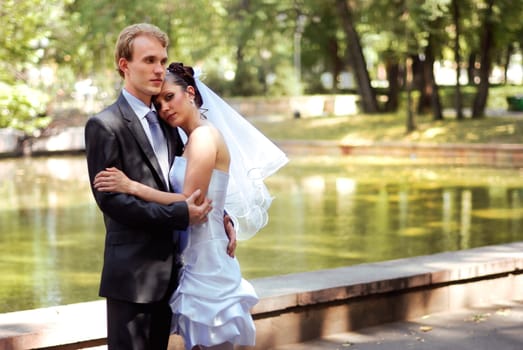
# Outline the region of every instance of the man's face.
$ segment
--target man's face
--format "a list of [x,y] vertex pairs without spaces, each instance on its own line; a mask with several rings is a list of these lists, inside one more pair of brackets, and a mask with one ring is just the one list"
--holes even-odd
[[120,68],[125,74],[124,86],[129,92],[149,106],[151,102],[151,97],[158,94],[161,90],[165,74],[165,68],[167,61],[167,51],[158,40],[153,37],[142,35],[134,39],[132,60],[129,61],[122,57],[119,62]]

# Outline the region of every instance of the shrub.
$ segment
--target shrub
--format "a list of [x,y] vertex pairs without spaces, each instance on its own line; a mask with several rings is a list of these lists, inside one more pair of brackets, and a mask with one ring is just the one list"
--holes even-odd
[[0,128],[11,128],[23,131],[28,134],[32,134],[36,131],[50,124],[51,118],[46,115],[46,108],[49,101],[48,95],[38,90],[29,87],[23,84],[10,85],[0,82]]

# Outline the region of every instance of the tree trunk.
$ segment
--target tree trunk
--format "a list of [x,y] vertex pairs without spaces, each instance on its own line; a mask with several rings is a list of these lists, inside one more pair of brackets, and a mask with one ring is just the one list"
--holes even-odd
[[489,86],[489,79],[491,64],[491,54],[494,44],[494,25],[492,20],[494,0],[489,0],[484,19],[483,30],[481,37],[481,48],[480,56],[481,54],[479,76],[480,80],[475,97],[472,114],[472,118],[480,118],[484,116],[486,104],[488,96]]
[[504,85],[507,85],[508,81],[508,71],[511,57],[514,52],[514,46],[513,44],[509,44],[507,47],[505,58],[504,67]]
[[400,68],[399,63],[396,58],[391,58],[386,61],[386,68],[388,83],[387,101],[385,105],[385,110],[388,112],[398,111],[397,110],[399,106],[400,78]]
[[407,133],[410,133],[417,129],[414,116],[412,99],[413,79],[413,59],[409,56],[406,61],[406,77],[407,99],[407,112],[406,127]]
[[361,105],[364,113],[378,113],[378,106],[375,92],[371,85],[370,78],[366,65],[366,64],[358,33],[356,32],[352,18],[352,11],[347,0],[335,0],[340,14],[344,31],[347,37],[349,55],[353,65],[356,78],[358,91],[361,98]]
[[[248,68],[248,64],[245,60],[244,47],[245,49],[247,40],[243,34],[239,33],[236,42],[236,73],[234,78],[234,82],[232,86],[232,94],[240,96],[247,96],[257,93],[253,89],[251,83]],[[235,19],[241,22],[245,21],[245,13],[248,13],[250,4],[250,0],[240,0],[235,15],[234,14]]]
[[471,52],[468,57],[467,71],[468,79],[468,84],[471,85],[475,85],[476,83],[476,66],[475,68],[476,58],[477,54],[475,52]]
[[456,75],[455,98],[455,105],[456,119],[460,120],[464,119],[463,108],[463,102],[461,90],[461,85],[460,81],[461,77],[460,70],[461,59],[460,46],[459,42],[461,33],[460,19],[460,12],[459,7],[458,0],[453,0],[452,3],[453,15],[453,19],[455,27],[454,50],[454,55],[456,67]]
[[331,59],[330,65],[332,66],[331,71],[333,79],[333,83],[332,92],[338,92],[338,86],[336,83],[336,81],[343,69],[343,63],[340,57],[338,41],[334,38],[330,38],[328,47],[330,52],[329,56]]
[[419,93],[419,97],[416,110],[418,114],[424,114],[429,112],[431,107],[432,91],[432,87],[428,75],[429,63],[426,59],[421,61],[417,55],[413,57],[414,61],[413,69],[414,81],[414,87],[418,89]]
[[433,35],[430,35],[428,39],[428,44],[425,50],[425,61],[423,67],[424,67],[425,85],[424,89],[426,94],[430,97],[430,104],[433,116],[433,120],[443,120],[442,108],[439,93],[439,88],[436,82],[434,74],[434,67],[435,59],[433,51],[434,43],[433,45],[434,39]]

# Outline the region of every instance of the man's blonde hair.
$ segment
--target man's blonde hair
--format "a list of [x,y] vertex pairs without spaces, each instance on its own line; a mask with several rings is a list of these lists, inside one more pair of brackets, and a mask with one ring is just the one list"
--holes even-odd
[[129,61],[132,61],[133,57],[133,45],[135,38],[143,35],[155,38],[161,43],[164,48],[168,47],[169,41],[167,34],[165,33],[156,26],[148,23],[137,23],[124,28],[120,33],[115,48],[115,61],[116,67],[121,77],[124,78],[124,72],[119,69],[119,62],[120,58],[124,58]]

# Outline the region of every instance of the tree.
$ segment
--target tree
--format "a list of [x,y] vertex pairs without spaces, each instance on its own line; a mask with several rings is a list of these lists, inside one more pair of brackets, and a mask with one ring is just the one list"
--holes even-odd
[[234,54],[233,62],[236,68],[235,77],[232,89],[233,95],[296,95],[302,92],[297,71],[294,65],[295,51],[293,37],[296,31],[301,8],[294,0],[274,1],[268,1],[234,0],[228,7],[229,18],[233,18],[236,25],[232,34],[227,36],[229,40],[228,44]]
[[[0,9],[0,16],[2,19],[2,24],[0,27],[0,80],[9,83],[27,79],[26,72],[27,68],[39,62],[43,58],[44,51],[48,44],[48,40],[50,33],[48,25],[50,21],[44,11],[46,7],[45,1],[41,0],[24,0],[20,1],[8,0],[4,0]],[[54,7],[57,6],[57,1],[53,1],[49,4],[51,16],[53,13]]]
[[460,45],[461,35],[461,15],[460,6],[458,0],[452,0],[452,16],[455,30],[453,47],[455,64],[456,64],[456,75],[455,98],[455,106],[456,116],[457,120],[461,120],[464,118],[463,109],[463,101],[461,89],[461,49]]
[[339,14],[346,37],[349,56],[355,72],[358,90],[361,100],[361,104],[362,108],[365,113],[378,113],[378,106],[375,92],[371,85],[370,77],[367,68],[366,63],[361,44],[360,38],[354,24],[352,13],[352,9],[346,0],[336,0],[336,3]]
[[9,127],[31,132],[48,124],[50,118],[45,118],[47,103],[50,97],[47,92],[41,84],[41,79],[31,79],[32,75],[38,75],[40,66],[46,59],[46,54],[52,45],[51,39],[53,31],[60,22],[63,11],[63,0],[46,1],[42,0],[4,0],[0,9],[0,15],[2,22],[0,29],[0,128]]
[[427,44],[425,48],[425,59],[423,67],[424,84],[422,88],[422,96],[428,97],[428,100],[431,107],[433,119],[436,120],[443,120],[443,115],[439,92],[439,88],[436,82],[434,74],[434,67],[435,61],[434,48],[435,46],[434,41],[435,34],[430,33],[427,40]]
[[[366,6],[361,9],[362,17],[366,19],[365,24],[360,27],[366,27],[366,32],[362,33],[364,37],[372,37],[374,40],[366,40],[374,45],[372,46],[385,68],[388,85],[386,92],[387,96],[385,107],[385,111],[392,112],[397,110],[400,105],[400,94],[406,87],[405,77],[406,73],[405,59],[408,54],[409,41],[407,37],[406,22],[402,19],[405,12],[404,0],[375,0],[360,2],[361,6]],[[377,7],[381,11],[376,11]]]
[[[302,83],[306,93],[331,92],[336,92],[340,91],[337,83],[337,78],[347,67],[347,61],[345,58],[345,47],[344,43],[341,39],[339,21],[336,8],[330,1],[307,1],[300,5],[299,10],[300,14],[306,18],[306,23],[301,41],[301,63],[302,67],[301,72]],[[332,86],[324,86],[322,77],[331,77]]]
[[[332,0],[319,1],[299,0],[197,0],[181,2],[149,0],[131,0],[124,2],[104,0],[4,0],[0,12],[4,21],[0,31],[0,80],[10,86],[16,83],[28,84],[28,72],[36,67],[46,65],[54,70],[59,79],[47,86],[37,87],[52,97],[55,91],[72,92],[76,81],[89,78],[107,97],[100,96],[96,99],[111,98],[119,89],[120,79],[115,70],[112,54],[118,32],[129,23],[151,22],[166,31],[170,36],[169,56],[173,60],[203,66],[209,83],[220,93],[226,95],[292,95],[302,93],[338,92],[336,88],[325,88],[322,84],[321,75],[328,72],[334,83],[345,69],[354,74],[364,113],[378,112],[375,86],[370,81],[385,67],[388,81],[386,110],[393,111],[399,107],[401,92],[419,89],[418,112],[432,111],[434,119],[442,119],[439,89],[434,78],[433,62],[454,58],[457,67],[468,67],[472,73],[476,65],[483,71],[473,73],[476,77],[481,75],[474,102],[474,114],[482,114],[488,97],[488,78],[493,64],[506,66],[512,49],[523,47],[521,14],[523,10],[523,1],[499,0],[428,0],[421,2],[410,0]],[[460,119],[462,106],[459,70],[456,70],[455,108]],[[413,58],[413,85],[406,85],[406,61]]]
[[447,4],[447,0],[430,0],[420,4],[412,2],[407,2],[412,20],[406,25],[413,34],[414,39],[411,50],[421,52],[421,58],[416,61],[419,65],[417,82],[420,93],[417,109],[420,113],[430,109],[434,120],[442,120],[443,116],[439,93],[439,88],[436,82],[434,71],[434,65],[437,58],[441,58],[441,54],[443,46],[442,43],[446,42],[448,37],[444,29],[447,25],[446,16],[448,9]]
[[479,13],[481,17],[480,28],[480,37],[478,53],[479,57],[479,68],[478,73],[479,81],[474,99],[472,113],[472,118],[482,118],[485,114],[485,110],[488,97],[490,84],[489,79],[493,64],[504,65],[503,59],[506,55],[501,54],[504,50],[508,50],[513,43],[521,40],[519,35],[521,32],[521,14],[523,10],[523,1],[499,0],[487,0],[478,4],[480,9]]
[[417,129],[413,108],[412,96],[413,84],[413,61],[412,57],[407,57],[405,65],[406,67],[406,79],[407,101],[407,108],[406,129],[406,133],[410,133]]
[[491,70],[491,59],[492,53],[495,48],[494,33],[493,9],[495,0],[487,0],[486,8],[485,8],[483,16],[483,29],[481,33],[480,58],[479,78],[480,80],[474,100],[472,114],[472,118],[479,118],[484,116],[489,87],[489,78]]

